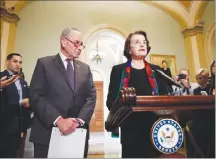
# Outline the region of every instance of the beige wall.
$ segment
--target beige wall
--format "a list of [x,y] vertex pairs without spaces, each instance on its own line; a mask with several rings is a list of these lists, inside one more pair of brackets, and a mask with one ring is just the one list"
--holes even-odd
[[204,23],[204,32],[205,34],[208,30],[210,26],[215,20],[215,1],[209,1],[201,18],[202,21],[203,19]]
[[2,30],[1,37],[1,54],[0,52],[1,57],[1,61],[0,68],[2,72],[5,68],[6,53],[7,51],[8,41],[10,30],[10,24],[8,22],[4,22],[2,19],[1,24],[1,32]]
[[46,2],[34,2],[29,5],[20,12],[20,20],[17,27],[17,34],[15,51],[20,52],[23,56],[24,64],[23,68],[26,75],[27,81],[30,81],[37,58],[44,56],[56,54],[59,50],[59,36],[63,28],[70,26],[75,26],[82,30],[84,34],[88,34],[91,29],[96,26],[102,24],[108,24],[117,26],[126,34],[137,29],[142,29],[147,32],[152,48],[151,53],[158,54],[172,54],[176,55],[177,63],[177,68],[187,67],[183,61],[185,61],[184,46],[184,40],[179,26],[176,21],[164,12],[158,9],[140,2],[132,1],[134,2],[112,2],[114,1],[104,2],[99,1],[95,2],[66,1],[64,2],[55,1],[57,2]]
[[210,66],[212,62],[215,58],[215,1],[209,1],[207,5],[201,18],[202,21],[204,21],[204,27],[203,32],[204,30],[205,46],[205,50],[207,58],[207,62],[209,66]]

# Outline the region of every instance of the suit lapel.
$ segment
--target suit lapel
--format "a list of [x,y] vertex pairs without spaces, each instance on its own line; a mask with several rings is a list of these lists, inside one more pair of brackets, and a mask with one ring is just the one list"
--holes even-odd
[[70,84],[68,77],[67,78],[66,70],[63,63],[59,54],[58,53],[55,57],[54,55],[54,63],[56,67],[60,72],[61,74],[64,78],[66,82],[69,86],[73,92],[75,91],[71,88],[73,88]]
[[28,86],[27,87],[27,83],[25,83],[24,79],[20,78],[20,83],[22,91],[22,99],[26,98],[27,97],[27,93],[29,92],[26,91]]

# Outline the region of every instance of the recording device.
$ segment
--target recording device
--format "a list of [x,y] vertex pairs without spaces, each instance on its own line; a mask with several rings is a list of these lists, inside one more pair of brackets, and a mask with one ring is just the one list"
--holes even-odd
[[156,69],[157,72],[167,80],[170,82],[171,82],[171,84],[176,86],[180,88],[184,88],[183,85],[182,85],[176,81],[172,78],[166,75],[163,71]]
[[178,74],[180,75],[176,75],[178,76],[178,80],[185,79],[186,79],[186,75],[184,74]]
[[[15,74],[13,74],[22,78],[24,76],[23,72],[19,72]],[[6,80],[10,79],[13,75],[8,75],[10,76],[7,76]]]
[[7,76],[6,80],[10,79],[12,76],[13,75],[8,75],[10,76]]

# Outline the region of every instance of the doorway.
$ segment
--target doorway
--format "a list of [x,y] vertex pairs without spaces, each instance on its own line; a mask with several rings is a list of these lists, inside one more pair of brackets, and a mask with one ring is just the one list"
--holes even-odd
[[104,111],[103,107],[104,109],[103,98],[103,81],[94,81],[95,86],[97,95],[97,97],[95,109],[90,122],[90,132],[103,132],[104,130]]

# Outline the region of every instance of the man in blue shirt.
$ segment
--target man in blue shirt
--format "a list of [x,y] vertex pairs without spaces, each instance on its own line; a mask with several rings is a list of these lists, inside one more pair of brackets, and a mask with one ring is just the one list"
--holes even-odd
[[31,118],[30,117],[30,113],[31,111],[29,103],[28,94],[28,88],[27,83],[20,75],[20,69],[22,65],[22,58],[20,54],[16,53],[12,53],[7,56],[7,69],[0,73],[0,78],[2,79],[15,78],[16,75],[16,80],[12,83],[3,87],[1,87],[0,92],[1,97],[0,118],[0,158],[15,158],[18,150],[20,146],[21,139],[24,135],[26,131]]

